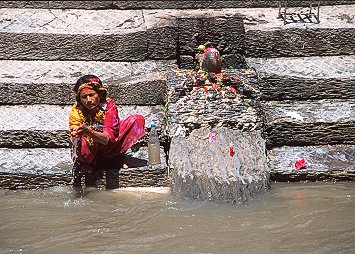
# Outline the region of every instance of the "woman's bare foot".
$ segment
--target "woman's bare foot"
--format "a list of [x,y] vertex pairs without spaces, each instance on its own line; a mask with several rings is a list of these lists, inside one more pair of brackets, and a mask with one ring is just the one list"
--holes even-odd
[[129,166],[125,163],[121,166],[125,169],[129,168],[127,167]]

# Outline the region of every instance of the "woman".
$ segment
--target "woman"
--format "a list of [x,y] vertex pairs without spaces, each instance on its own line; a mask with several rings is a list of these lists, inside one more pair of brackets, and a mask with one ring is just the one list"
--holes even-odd
[[107,91],[103,86],[101,81],[97,76],[91,75],[85,75],[79,79],[74,87],[74,91],[76,95],[76,102],[73,106],[69,117],[70,135],[70,141],[74,163],[74,177],[73,186],[81,186],[81,178],[85,174],[85,186],[95,186],[95,182],[102,174],[102,170],[110,168],[118,169],[122,166],[124,153],[128,149],[139,139],[145,135],[145,121],[143,116],[135,114],[123,120],[120,120],[115,102],[107,96]]

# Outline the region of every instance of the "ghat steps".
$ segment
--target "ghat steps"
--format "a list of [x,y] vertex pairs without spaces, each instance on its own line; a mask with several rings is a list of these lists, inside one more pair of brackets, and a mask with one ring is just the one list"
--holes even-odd
[[[154,1],[144,1],[145,5],[135,9],[129,4],[138,4],[142,1],[92,1],[86,6],[82,2],[50,1],[0,1],[0,89],[0,149],[1,187],[9,188],[44,187],[69,183],[71,166],[68,145],[67,116],[74,99],[70,89],[78,77],[89,72],[97,74],[109,85],[110,93],[120,105],[121,117],[133,113],[142,113],[147,119],[147,128],[152,118],[160,119],[162,128],[165,121],[164,102],[166,94],[166,79],[163,71],[175,67],[180,56],[179,37],[176,18],[200,15],[221,15],[229,17],[238,13],[243,17],[245,31],[243,47],[247,64],[259,71],[265,112],[265,134],[268,144],[271,170],[278,179],[305,179],[311,174],[340,179],[337,175],[342,172],[351,178],[355,170],[354,89],[355,64],[354,53],[355,26],[354,22],[355,5],[326,5],[321,7],[321,24],[285,24],[277,17],[279,8],[254,8],[259,7],[276,7],[275,1],[262,1],[260,6],[252,1],[212,1],[211,9],[191,9],[199,6],[202,1],[188,1],[187,9],[154,9]],[[133,158],[140,158],[136,167],[121,171],[127,186],[138,185],[167,185],[167,167],[165,163],[154,168],[144,165],[145,154],[132,154]],[[308,150],[309,161],[316,160],[305,170],[295,172],[293,166],[294,160],[301,156],[307,157]],[[166,6],[173,8],[186,1],[165,1]],[[333,4],[343,4],[350,1],[333,1]],[[344,164],[339,165],[339,157]]]

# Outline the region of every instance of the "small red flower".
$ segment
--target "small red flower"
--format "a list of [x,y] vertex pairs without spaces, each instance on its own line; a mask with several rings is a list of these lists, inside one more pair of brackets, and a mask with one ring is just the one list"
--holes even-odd
[[198,90],[199,90],[199,87],[195,87],[193,91],[191,92],[194,93]]
[[209,88],[205,87],[203,88],[204,92],[207,92],[209,90],[207,89]]
[[234,148],[235,147],[231,146],[229,148],[229,153],[232,158],[235,154]]
[[216,90],[217,90],[218,87],[216,83],[213,83],[212,86],[213,89]]
[[306,168],[307,163],[304,158],[299,158],[301,159],[297,159],[295,163],[295,168],[298,170]]
[[232,87],[230,87],[230,91],[235,94],[237,93],[236,89]]
[[90,78],[88,79],[90,83],[99,83],[99,78],[91,77],[93,78]]

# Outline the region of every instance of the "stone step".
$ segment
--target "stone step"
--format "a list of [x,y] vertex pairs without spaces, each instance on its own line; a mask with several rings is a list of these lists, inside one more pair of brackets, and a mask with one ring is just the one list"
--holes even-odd
[[338,144],[355,144],[355,100],[320,100],[318,101],[286,101],[280,102],[274,101],[266,102],[264,106],[266,123],[265,132],[268,147],[288,145],[292,146],[313,145]]
[[[309,181],[332,180],[355,180],[355,145],[326,145],[324,146],[310,146],[306,147],[286,146],[274,148],[268,151],[269,163],[271,174],[271,179],[275,181]],[[296,161],[302,158],[305,159],[306,164],[305,168],[297,170],[295,166]]]
[[[50,60],[113,61],[142,61],[150,59],[176,59],[179,49],[179,29],[176,29],[177,19],[207,15],[229,17],[235,15],[243,17],[245,28],[245,43],[241,42],[240,48],[244,50],[247,57],[268,57],[334,55],[350,55],[354,54],[355,26],[352,15],[355,11],[355,5],[342,5],[340,6],[325,6],[321,8],[321,20],[320,24],[308,23],[295,23],[284,25],[282,19],[277,19],[279,12],[279,8],[246,8],[175,10],[87,10],[69,9],[65,10],[55,9],[14,9],[4,8],[0,10],[0,16],[3,20],[0,24],[0,59],[25,60]],[[229,44],[222,47],[225,54],[234,45]]]
[[28,61],[2,60],[0,63],[0,104],[4,105],[25,104],[48,104],[71,105],[76,100],[72,89],[77,79],[81,76],[87,74],[94,74],[100,77],[102,81],[108,88],[109,96],[121,105],[155,105],[164,103],[166,88],[166,79],[163,73],[168,69],[175,68],[174,61],[155,61],[129,62],[65,61]]
[[308,23],[291,23],[284,25],[282,20],[278,19],[279,8],[261,9],[254,9],[253,14],[243,14],[253,18],[250,21],[245,17],[245,51],[247,57],[267,58],[282,57],[298,57],[321,56],[346,55],[354,55],[355,47],[352,42],[355,38],[355,26],[353,14],[355,10],[355,5],[345,5],[343,6],[325,6],[320,8],[320,23],[316,23],[312,22]]
[[[73,164],[70,155],[70,149],[66,148],[47,149],[45,148],[23,149],[14,149],[0,148],[0,189],[36,189],[71,184],[72,176],[71,170]],[[119,183],[114,179],[116,186],[121,187],[165,186],[169,185],[167,165],[164,151],[161,147],[161,164],[151,165],[147,165],[147,147],[142,147],[136,152],[128,151],[125,161],[130,168],[124,169],[120,169],[118,175]],[[105,177],[98,182],[99,187],[103,187],[106,179]]]
[[[172,37],[174,33],[168,28],[157,29],[152,27],[141,10],[85,10],[69,9],[65,10],[53,9],[4,9],[0,10],[1,21],[0,26],[1,53],[0,59],[25,60],[58,60],[101,61],[142,61],[150,59],[174,59],[176,54],[175,45],[176,40]],[[165,31],[171,34],[165,36]]]
[[[33,8],[56,9],[187,9],[191,8],[193,9],[197,8],[201,9],[210,8],[222,8],[251,7],[278,7],[280,0],[259,0],[257,1],[253,0],[233,1],[217,0],[211,1],[206,4],[206,1],[196,0],[177,0],[143,1],[121,0],[119,1],[0,1],[0,8]],[[350,0],[320,0],[320,5],[328,5],[349,4]],[[309,5],[309,0],[297,0],[288,2],[288,6]]]
[[247,58],[247,62],[249,66],[254,68],[258,71],[260,78],[260,90],[262,94],[262,99],[267,100],[288,100],[293,99],[297,100],[324,99],[355,99],[355,55],[349,56],[335,56],[313,57],[300,57],[296,58],[292,57],[283,58]]
[[[43,105],[18,105],[14,106],[0,106],[0,147],[17,148],[28,147],[26,148],[43,147],[51,148],[62,147],[68,147],[69,143],[68,120],[71,106]],[[162,133],[164,133],[166,124],[164,108],[160,105],[156,106],[118,106],[120,118],[123,119],[132,114],[140,114],[144,116],[146,120],[146,129],[148,130],[152,121],[155,120]]]

